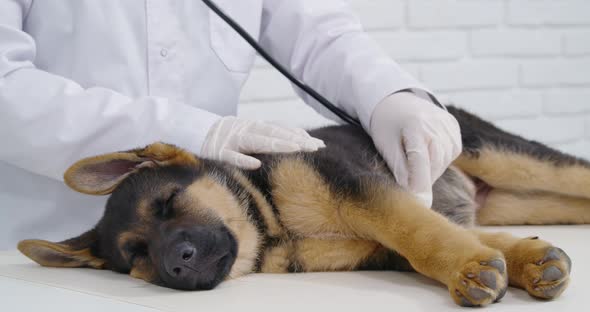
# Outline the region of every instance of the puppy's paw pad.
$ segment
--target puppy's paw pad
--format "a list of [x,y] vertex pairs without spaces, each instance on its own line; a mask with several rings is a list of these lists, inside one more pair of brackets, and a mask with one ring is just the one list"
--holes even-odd
[[569,282],[569,275],[571,271],[572,263],[570,258],[562,249],[554,247],[549,247],[543,252],[543,256],[532,263],[526,264],[524,271],[526,284],[525,285],[526,290],[533,296],[541,299],[545,299],[549,300],[557,297],[566,289]]
[[506,272],[506,264],[504,259],[498,258],[485,261],[475,261],[467,263],[460,272],[457,273],[454,281],[449,288],[456,303],[462,306],[469,307],[484,306],[498,301],[505,295],[508,284],[508,280]]

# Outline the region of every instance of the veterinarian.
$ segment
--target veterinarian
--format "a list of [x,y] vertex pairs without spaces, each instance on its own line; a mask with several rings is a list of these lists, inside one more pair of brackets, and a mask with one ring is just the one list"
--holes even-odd
[[[101,214],[105,199],[75,194],[62,184],[62,174],[69,165],[82,157],[138,147],[157,141],[172,143],[202,156],[220,160],[249,169],[260,167],[259,161],[244,154],[251,152],[317,151],[324,144],[301,130],[235,117],[241,89],[253,65],[256,53],[224,22],[199,1],[116,0],[94,1],[65,0],[57,1],[0,0],[0,206],[0,249],[14,249],[17,240],[34,237],[57,240],[85,231]],[[426,96],[428,90],[379,48],[362,29],[359,20],[343,0],[216,0],[217,4],[257,39],[267,51],[307,83],[362,123],[401,185],[411,190],[429,206],[432,199],[432,183],[461,151],[460,132],[455,119]],[[334,117],[305,94],[297,90],[305,102],[327,116]]]

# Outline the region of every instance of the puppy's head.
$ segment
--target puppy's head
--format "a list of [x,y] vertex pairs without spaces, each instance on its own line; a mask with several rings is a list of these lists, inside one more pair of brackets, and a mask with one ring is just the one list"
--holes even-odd
[[199,159],[185,151],[170,145],[156,143],[142,149],[105,155],[83,159],[69,168],[65,175],[65,181],[72,189],[86,194],[101,195],[110,194],[103,217],[93,229],[77,237],[58,243],[39,240],[22,240],[18,247],[20,251],[43,266],[58,267],[87,267],[117,271],[162,286],[185,290],[211,289],[228,277],[235,277],[251,271],[256,257],[258,245],[258,234],[254,225],[248,219],[244,191],[232,176],[238,172],[213,162]]

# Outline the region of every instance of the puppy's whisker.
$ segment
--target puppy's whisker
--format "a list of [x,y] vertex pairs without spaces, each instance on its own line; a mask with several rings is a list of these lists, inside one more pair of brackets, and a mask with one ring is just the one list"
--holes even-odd
[[197,273],[201,273],[201,271],[199,271],[187,265],[183,265],[184,267],[188,269]]

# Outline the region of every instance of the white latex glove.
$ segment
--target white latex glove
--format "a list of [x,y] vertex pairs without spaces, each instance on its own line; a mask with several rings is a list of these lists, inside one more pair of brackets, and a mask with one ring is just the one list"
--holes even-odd
[[449,165],[458,157],[462,149],[460,129],[457,121],[450,113],[431,102],[409,92],[398,92],[388,97],[378,104],[372,114],[370,128],[370,133],[377,148],[393,173],[399,185],[415,194],[421,202],[431,208],[432,202],[432,185],[444,172]]
[[231,116],[222,118],[212,126],[206,137],[201,150],[201,155],[206,158],[218,160],[246,169],[256,169],[261,166],[261,162],[255,158],[244,154],[247,153],[287,153],[301,151],[312,152],[326,146],[323,141],[312,137],[303,129],[297,128],[283,127],[269,123],[258,121],[247,120]]

